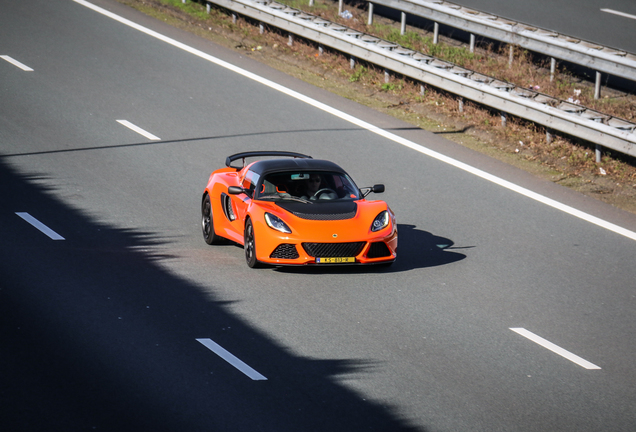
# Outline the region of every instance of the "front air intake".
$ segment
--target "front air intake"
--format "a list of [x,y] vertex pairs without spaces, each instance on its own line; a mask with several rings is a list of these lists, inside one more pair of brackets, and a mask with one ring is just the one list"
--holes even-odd
[[280,244],[272,253],[269,258],[278,259],[295,259],[300,258],[295,245],[291,244]]
[[391,252],[385,242],[375,242],[370,245],[369,250],[367,253],[367,258],[378,258],[391,256]]
[[350,242],[346,243],[301,243],[308,255],[315,257],[354,257],[358,255],[366,244],[366,242]]

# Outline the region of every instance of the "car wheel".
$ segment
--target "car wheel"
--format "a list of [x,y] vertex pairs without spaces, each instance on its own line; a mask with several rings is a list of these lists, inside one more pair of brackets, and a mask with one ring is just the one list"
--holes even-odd
[[258,267],[259,263],[256,258],[255,247],[255,242],[254,231],[252,223],[249,218],[245,226],[244,237],[244,245],[245,257],[247,264],[250,268]]
[[223,238],[215,234],[213,222],[213,215],[212,211],[210,198],[207,193],[201,207],[202,217],[201,221],[203,237],[207,244],[211,245],[214,244],[218,244],[222,242]]

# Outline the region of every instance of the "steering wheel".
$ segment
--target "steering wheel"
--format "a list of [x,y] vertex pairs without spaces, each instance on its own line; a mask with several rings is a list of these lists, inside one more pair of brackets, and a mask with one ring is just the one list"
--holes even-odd
[[[333,190],[329,188],[323,188],[321,189],[320,189],[316,192],[313,195],[310,199],[320,199],[321,195],[325,193],[333,193],[337,198],[337,193]],[[325,198],[328,199],[334,199],[332,198]]]

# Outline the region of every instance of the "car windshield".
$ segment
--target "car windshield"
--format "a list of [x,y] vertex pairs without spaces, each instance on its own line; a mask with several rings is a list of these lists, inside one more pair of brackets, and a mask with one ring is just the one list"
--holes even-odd
[[293,200],[313,203],[328,200],[352,201],[360,199],[360,194],[358,189],[347,174],[339,172],[308,171],[272,173],[265,176],[255,199],[274,200]]

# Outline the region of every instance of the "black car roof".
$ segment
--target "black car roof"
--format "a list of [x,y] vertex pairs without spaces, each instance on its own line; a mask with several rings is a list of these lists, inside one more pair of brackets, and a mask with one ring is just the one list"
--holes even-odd
[[256,162],[249,169],[254,172],[262,175],[274,172],[283,171],[305,170],[328,171],[332,171],[346,173],[341,167],[334,163],[326,160],[310,159],[278,159],[264,160]]

